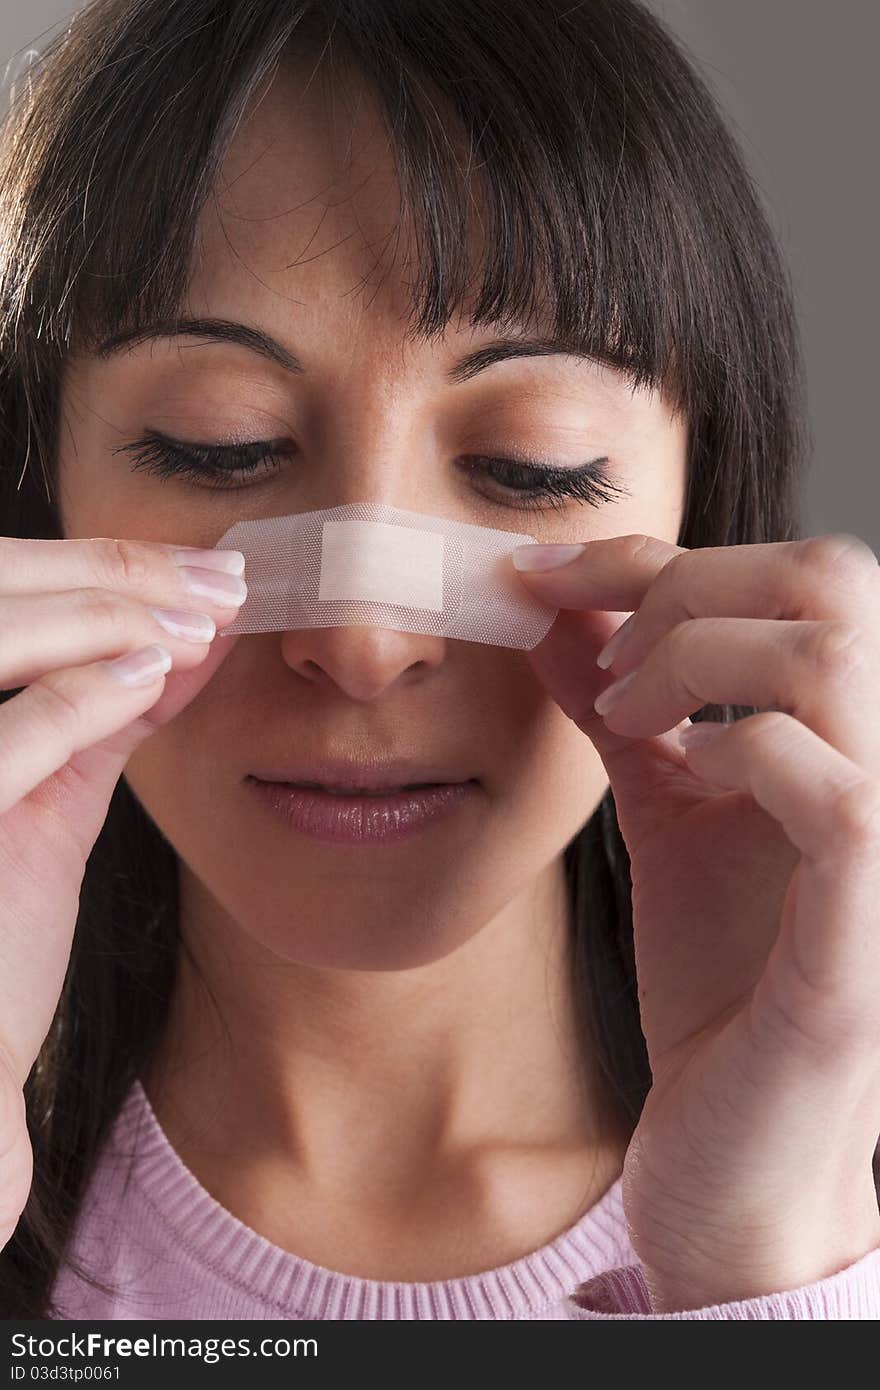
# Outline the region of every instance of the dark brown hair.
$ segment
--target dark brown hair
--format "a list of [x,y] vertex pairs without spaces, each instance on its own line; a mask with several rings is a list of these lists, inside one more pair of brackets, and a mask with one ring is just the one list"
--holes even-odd
[[[685,411],[689,426],[688,491],[679,544],[688,547],[790,540],[802,535],[797,509],[806,445],[802,365],[788,275],[736,146],[695,68],[654,16],[631,0],[248,0],[91,0],[20,79],[0,140],[0,535],[62,539],[55,503],[55,449],[60,378],[66,357],[120,331],[176,316],[186,289],[197,220],[234,131],[263,85],[287,56],[354,63],[379,97],[398,166],[403,209],[416,229],[420,271],[413,293],[414,333],[439,334],[471,288],[466,239],[468,200],[443,127],[452,118],[478,156],[487,248],[472,317],[478,326],[551,313],[555,334],[661,389]],[[0,1313],[20,1319],[53,1315],[50,1296],[100,1144],[134,1078],[142,1073],[162,1034],[179,954],[177,856],[122,778],[87,866],[69,968],[53,1024],[25,1086],[35,1171],[29,1201],[0,1259]],[[610,793],[564,852],[571,900],[571,976],[585,1052],[598,1057],[625,1131],[634,1128],[652,1079],[640,1023],[634,967],[629,862]],[[738,718],[751,709],[705,706],[709,717]]]

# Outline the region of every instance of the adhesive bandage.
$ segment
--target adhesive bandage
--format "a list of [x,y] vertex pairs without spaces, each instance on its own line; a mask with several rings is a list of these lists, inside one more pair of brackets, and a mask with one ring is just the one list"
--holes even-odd
[[219,636],[308,627],[370,625],[529,650],[546,635],[558,611],[535,598],[520,581],[509,557],[517,546],[535,541],[532,536],[473,525],[375,503],[354,503],[317,511],[235,522],[217,542],[215,548],[236,549],[245,554],[248,595],[233,623],[217,632]]

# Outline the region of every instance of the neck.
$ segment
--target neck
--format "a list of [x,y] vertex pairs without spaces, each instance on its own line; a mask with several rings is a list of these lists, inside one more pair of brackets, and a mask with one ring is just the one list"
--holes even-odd
[[579,1155],[606,1152],[610,1141],[619,1161],[620,1135],[608,1136],[610,1108],[578,1034],[568,961],[569,918],[561,859],[458,950],[428,966],[396,971],[321,969],[277,958],[228,918],[181,863],[181,930],[196,966],[184,954],[162,1045],[143,1082],[171,1141],[185,1133],[201,1153],[243,1154],[268,1156],[316,1190],[338,1185],[360,1192],[419,1191],[427,1173],[462,1162],[470,1155],[493,1153]]

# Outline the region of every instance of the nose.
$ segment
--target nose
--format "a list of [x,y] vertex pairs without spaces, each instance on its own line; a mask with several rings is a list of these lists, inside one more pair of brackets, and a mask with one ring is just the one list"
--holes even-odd
[[282,638],[282,655],[287,664],[303,678],[314,685],[326,687],[327,693],[340,692],[350,699],[361,702],[374,701],[397,685],[409,684],[425,678],[444,658],[447,638],[439,636],[402,632],[387,628],[351,625],[335,627],[320,627],[285,631]]

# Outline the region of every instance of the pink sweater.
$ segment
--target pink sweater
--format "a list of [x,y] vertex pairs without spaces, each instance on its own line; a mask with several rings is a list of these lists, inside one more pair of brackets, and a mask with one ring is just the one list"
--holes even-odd
[[57,1316],[66,1319],[245,1319],[249,1320],[506,1319],[880,1319],[880,1247],[846,1269],[808,1287],[696,1310],[653,1314],[642,1273],[628,1236],[618,1180],[578,1222],[545,1246],[507,1265],[465,1277],[418,1283],[369,1280],[329,1270],[276,1246],[237,1219],[205,1190],[171,1147],[140,1083],[135,1082],[121,1109],[90,1183],[74,1236],[74,1252],[90,1270],[117,1287],[111,1296],[92,1289],[63,1267],[53,1289]]

